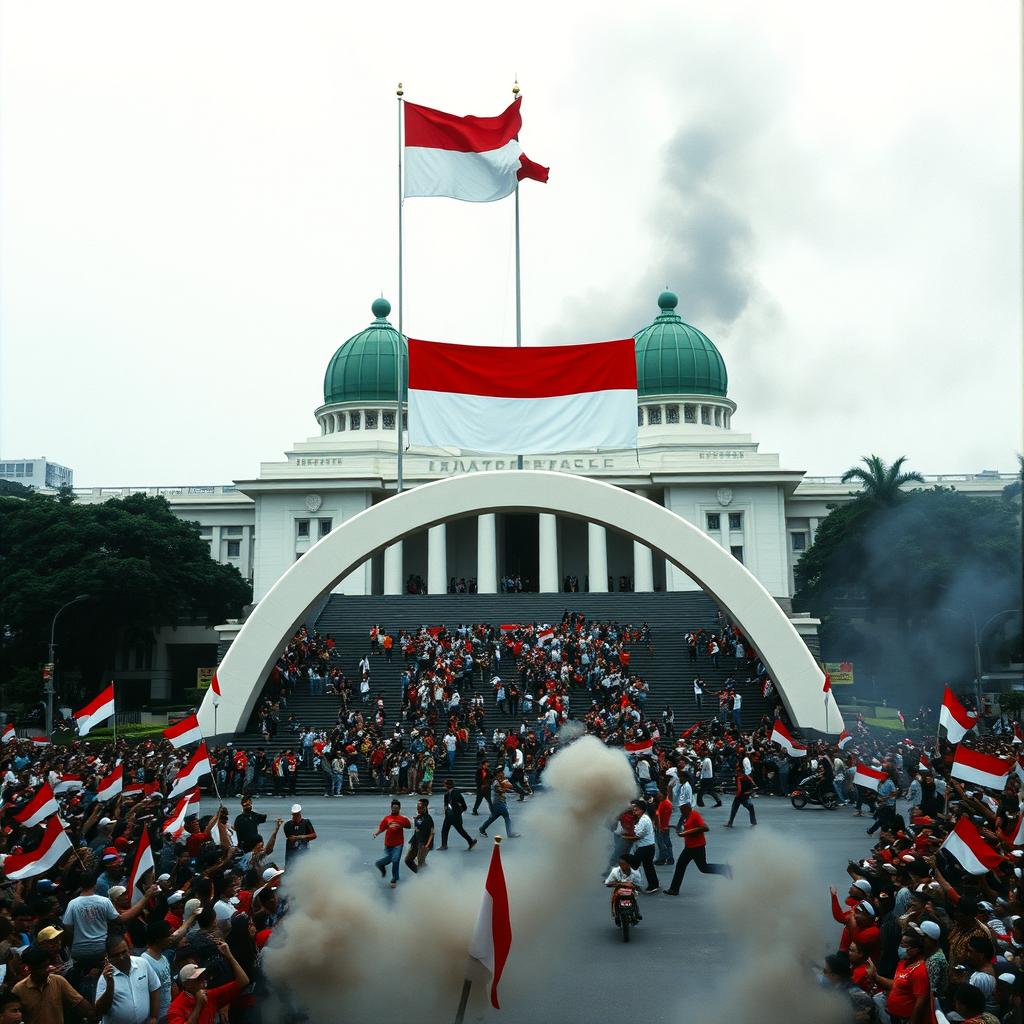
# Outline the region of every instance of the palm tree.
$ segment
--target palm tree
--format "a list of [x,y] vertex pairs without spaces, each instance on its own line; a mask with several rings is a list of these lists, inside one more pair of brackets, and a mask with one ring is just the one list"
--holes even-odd
[[901,488],[906,484],[912,482],[925,483],[924,478],[918,472],[901,472],[902,467],[908,456],[902,456],[887,467],[882,458],[876,455],[861,458],[866,468],[858,466],[852,467],[845,472],[840,480],[844,483],[857,479],[863,483],[862,496],[872,502],[884,505],[894,505],[902,496]]

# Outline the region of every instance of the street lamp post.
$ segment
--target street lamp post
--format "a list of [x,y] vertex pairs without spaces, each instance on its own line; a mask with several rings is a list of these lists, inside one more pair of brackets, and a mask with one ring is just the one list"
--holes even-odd
[[64,610],[75,604],[88,600],[89,595],[82,595],[77,596],[58,609],[53,618],[51,625],[48,660],[50,667],[49,677],[44,688],[46,699],[46,710],[45,729],[48,737],[52,735],[53,723],[53,708],[55,661],[55,630],[58,618]]

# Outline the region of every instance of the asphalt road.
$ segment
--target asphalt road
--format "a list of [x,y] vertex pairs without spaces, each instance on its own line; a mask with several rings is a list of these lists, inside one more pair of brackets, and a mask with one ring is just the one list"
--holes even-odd
[[[581,899],[573,903],[571,926],[552,952],[551,978],[516,978],[514,944],[506,973],[508,995],[499,1014],[473,1004],[466,1020],[499,1020],[509,1024],[533,1024],[546,1018],[572,1023],[640,1018],[647,1024],[676,1024],[687,1018],[701,992],[712,998],[736,976],[738,952],[748,958],[749,947],[737,933],[736,916],[723,913],[722,898],[727,879],[700,874],[690,865],[679,897],[641,896],[644,919],[626,945],[610,919],[607,893],[596,873]],[[707,808],[709,860],[730,862],[741,856],[743,849],[778,834],[795,841],[810,860],[801,873],[795,899],[802,903],[814,945],[824,954],[838,940],[839,928],[831,919],[828,889],[830,883],[845,893],[847,859],[865,856],[872,842],[864,833],[871,819],[854,817],[849,807],[830,812],[818,808],[795,811],[787,801],[762,796],[756,800],[759,827],[751,828],[742,809],[733,830],[721,828],[727,819],[728,801],[721,809]],[[316,826],[319,846],[339,840],[355,848],[365,864],[367,889],[381,890],[400,912],[402,896],[411,886],[429,884],[429,870],[414,878],[403,871],[402,883],[393,893],[383,884],[371,864],[381,853],[381,841],[370,838],[389,802],[383,796],[359,796],[331,799],[322,797],[302,799],[303,812]],[[747,890],[760,910],[770,912],[777,898],[764,857],[764,882],[747,878]],[[464,843],[453,834],[450,852],[433,851],[431,859],[452,858],[467,865],[488,855],[488,846],[482,842],[473,853],[466,853]],[[262,797],[255,806],[270,816],[287,818],[292,801]],[[503,856],[512,857],[532,841],[524,824],[522,838],[503,845]],[[402,810],[412,815],[415,802],[406,796]],[[469,831],[485,819],[466,816]],[[662,885],[667,887],[670,869],[660,869]],[[238,809],[238,800],[229,800],[232,818]],[[518,804],[510,804],[515,828]],[[391,965],[400,976],[403,965]],[[434,795],[435,813],[441,797]]]

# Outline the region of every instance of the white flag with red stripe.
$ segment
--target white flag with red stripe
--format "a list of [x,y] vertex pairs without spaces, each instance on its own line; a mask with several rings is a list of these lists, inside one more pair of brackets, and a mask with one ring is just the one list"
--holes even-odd
[[500,1009],[497,994],[497,988],[511,945],[512,937],[508,894],[501,861],[499,845],[495,843],[486,880],[483,901],[469,949],[469,955],[481,963],[491,973],[491,1004]]
[[17,737],[14,725],[8,722],[0,736],[3,744],[7,744],[15,741]]
[[525,453],[568,452],[589,449],[633,449],[637,442],[637,377],[635,343],[632,339],[586,344],[515,348],[448,344],[409,339],[409,444],[496,453],[520,452]]
[[95,727],[103,723],[115,713],[114,685],[113,682],[92,701],[73,715],[78,727],[79,737],[84,737]]
[[887,774],[883,771],[877,770],[859,763],[855,767],[854,782],[855,784],[876,792],[880,784],[887,778]]
[[627,753],[636,756],[640,756],[653,753],[653,742],[649,739],[633,742],[627,742],[624,746]]
[[193,790],[182,797],[172,813],[165,821],[162,828],[162,834],[169,834],[176,839],[184,829],[184,823],[189,813],[189,807],[200,800],[199,790]]
[[101,781],[97,789],[97,800],[102,802],[110,800],[121,794],[123,789],[123,766],[117,765],[112,772]]
[[770,737],[771,741],[776,743],[781,746],[793,757],[804,757],[807,753],[807,747],[796,742],[781,720],[776,719],[774,723],[773,730]]
[[169,800],[173,798],[198,787],[201,779],[212,771],[205,742],[200,742],[199,746],[185,766],[176,775],[167,797]]
[[970,875],[982,875],[997,868],[1003,860],[1002,856],[986,843],[969,817],[962,816],[953,831],[948,835],[941,848],[947,850]]
[[154,863],[148,829],[144,828],[137,843],[127,886],[132,906],[145,895],[141,882],[147,871],[154,870]]
[[957,747],[951,771],[952,777],[988,788],[1002,790],[1005,785],[1012,766],[1010,761],[980,752],[968,747],[961,745]]
[[48,782],[44,782],[29,801],[19,810],[14,815],[15,821],[27,828],[33,827],[58,812],[59,806],[53,790]]
[[967,733],[977,725],[977,718],[974,714],[967,711],[948,685],[945,688],[939,719],[939,725],[945,727],[948,740],[952,743],[959,743]]
[[838,740],[838,745],[839,749],[845,749],[847,745],[851,742],[853,738],[851,734],[844,728],[841,733]]
[[3,871],[8,879],[19,880],[37,877],[46,873],[56,867],[62,857],[72,849],[72,844],[58,817],[54,815],[49,819],[40,844],[33,850],[27,853],[11,853],[3,863]]
[[446,197],[473,202],[495,201],[514,193],[520,179],[529,178],[543,182],[548,181],[548,169],[529,160],[522,151],[518,138],[522,125],[520,109],[522,98],[518,97],[503,113],[495,117],[459,116],[408,102],[404,104],[404,197]]
[[201,742],[203,737],[196,714],[192,714],[164,730],[163,735],[176,749],[193,743]]

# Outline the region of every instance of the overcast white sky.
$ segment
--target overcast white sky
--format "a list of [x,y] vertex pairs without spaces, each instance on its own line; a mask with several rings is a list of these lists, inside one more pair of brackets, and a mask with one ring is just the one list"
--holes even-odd
[[[1021,110],[1019,5],[1006,0],[978,3],[834,3],[446,4],[33,2],[0,2],[0,453],[7,458],[46,455],[73,468],[78,485],[212,483],[250,476],[295,441],[313,434],[326,363],[340,343],[368,323],[372,298],[396,293],[396,82],[403,79],[408,99],[460,113],[496,114],[509,102],[515,72],[523,85],[524,150],[552,168],[550,184],[523,187],[524,335],[527,343],[578,342],[630,335],[651,320],[663,285],[680,292],[680,313],[716,341],[729,367],[735,424],[794,469],[838,474],[867,452],[909,456],[911,466],[927,473],[1011,469],[1021,442]],[[512,200],[480,206],[435,199],[407,203],[406,330],[417,337],[473,343],[514,342]]]

